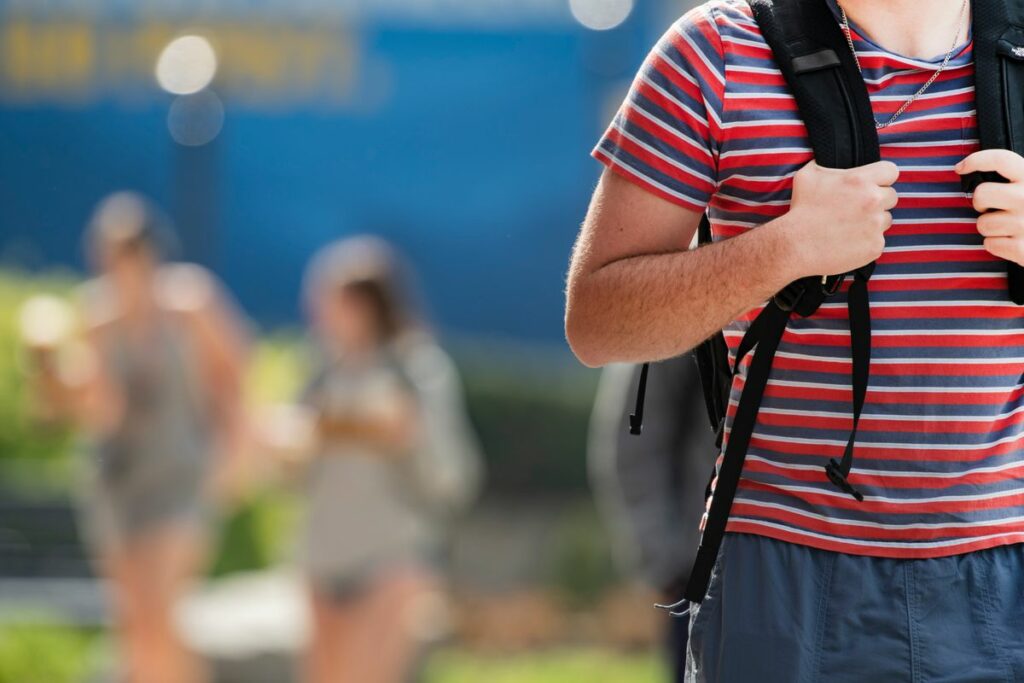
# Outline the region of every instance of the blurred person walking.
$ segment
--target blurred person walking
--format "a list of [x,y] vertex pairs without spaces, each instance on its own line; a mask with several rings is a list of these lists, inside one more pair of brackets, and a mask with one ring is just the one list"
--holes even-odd
[[118,193],[100,203],[87,230],[87,246],[99,276],[83,287],[84,340],[69,355],[36,347],[32,380],[37,398],[52,418],[74,420],[88,436],[94,453],[83,498],[85,531],[95,548],[99,569],[110,579],[116,628],[123,651],[127,681],[134,683],[192,683],[206,680],[203,666],[185,647],[174,626],[174,607],[205,562],[212,488],[227,460],[215,464],[212,455],[226,455],[241,433],[241,388],[246,355],[244,327],[213,276],[198,266],[163,262],[174,240],[167,221],[147,200],[133,193]]
[[304,537],[303,566],[308,577],[313,629],[306,674],[311,683],[397,683],[406,680],[425,641],[433,638],[444,608],[436,564],[445,516],[468,502],[479,483],[479,454],[467,420],[456,370],[413,314],[407,284],[392,248],[375,238],[361,237],[338,242],[317,254],[308,271],[305,288],[309,312],[322,355],[322,365],[305,392],[303,401],[314,426],[308,477],[309,507]]
[[[687,354],[654,365],[646,385],[646,415],[649,422],[640,436],[630,434],[629,414],[633,389],[640,380],[640,366],[628,364],[611,364],[603,370],[591,422],[588,455],[592,486],[610,531],[618,562],[657,592],[668,605],[677,602],[688,580],[699,538],[699,524],[704,509],[707,486],[717,452],[713,433],[709,430],[698,370],[691,355]],[[672,681],[683,682],[685,673],[689,620],[685,607],[680,607],[667,624],[666,643]]]

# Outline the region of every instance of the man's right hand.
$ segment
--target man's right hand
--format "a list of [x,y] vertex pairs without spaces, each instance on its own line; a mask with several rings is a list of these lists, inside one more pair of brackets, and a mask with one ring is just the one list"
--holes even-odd
[[889,212],[896,204],[897,166],[886,161],[854,169],[834,171],[810,163],[795,173],[790,211],[763,225],[691,252],[686,249],[701,220],[701,213],[665,200],[609,170],[601,178],[575,249],[567,284],[566,334],[575,353],[587,365],[664,359],[683,353],[800,277],[846,273],[876,260],[885,248],[884,234],[893,221]]
[[785,221],[787,236],[793,246],[794,268],[803,276],[844,274],[874,261],[882,254],[885,244],[885,233],[892,224],[891,211],[899,200],[893,185],[899,177],[898,167],[891,162],[883,161],[852,169],[833,169],[822,167],[811,161],[794,175],[791,205]]

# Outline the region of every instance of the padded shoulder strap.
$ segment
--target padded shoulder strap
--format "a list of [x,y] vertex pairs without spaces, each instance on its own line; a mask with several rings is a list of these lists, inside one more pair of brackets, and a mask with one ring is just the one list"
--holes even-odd
[[825,0],[748,0],[755,18],[796,101],[807,130],[816,161],[820,165],[833,168],[849,168],[878,161],[880,157],[879,144],[869,97],[861,75],[843,33]]
[[1024,154],[1024,39],[1024,0],[973,0],[973,30],[977,111],[980,143],[983,149],[1011,149]]
[[[1009,149],[1024,155],[1024,0],[973,0],[973,29],[977,118],[980,144],[983,149]],[[1012,262],[1007,262],[1008,295],[1015,303],[1024,305],[1024,268]],[[986,180],[1002,180],[989,174],[975,180],[971,186]]]

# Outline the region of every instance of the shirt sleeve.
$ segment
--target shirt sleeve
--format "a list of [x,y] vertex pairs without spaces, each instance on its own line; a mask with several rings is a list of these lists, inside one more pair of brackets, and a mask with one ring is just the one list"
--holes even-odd
[[658,196],[690,210],[704,212],[717,185],[718,152],[725,84],[724,51],[712,8],[705,6],[689,11],[668,30],[648,56],[636,77],[625,101],[592,154],[609,168]]

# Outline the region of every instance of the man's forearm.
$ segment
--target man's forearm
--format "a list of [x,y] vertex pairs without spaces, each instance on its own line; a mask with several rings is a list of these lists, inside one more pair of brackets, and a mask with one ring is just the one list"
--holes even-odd
[[612,362],[638,362],[659,360],[676,356],[690,349],[750,309],[762,303],[793,280],[807,274],[802,271],[793,241],[788,237],[790,220],[788,214],[739,236],[694,250],[632,257],[609,263],[587,274],[570,277],[567,330],[574,351],[588,365],[602,365]]

